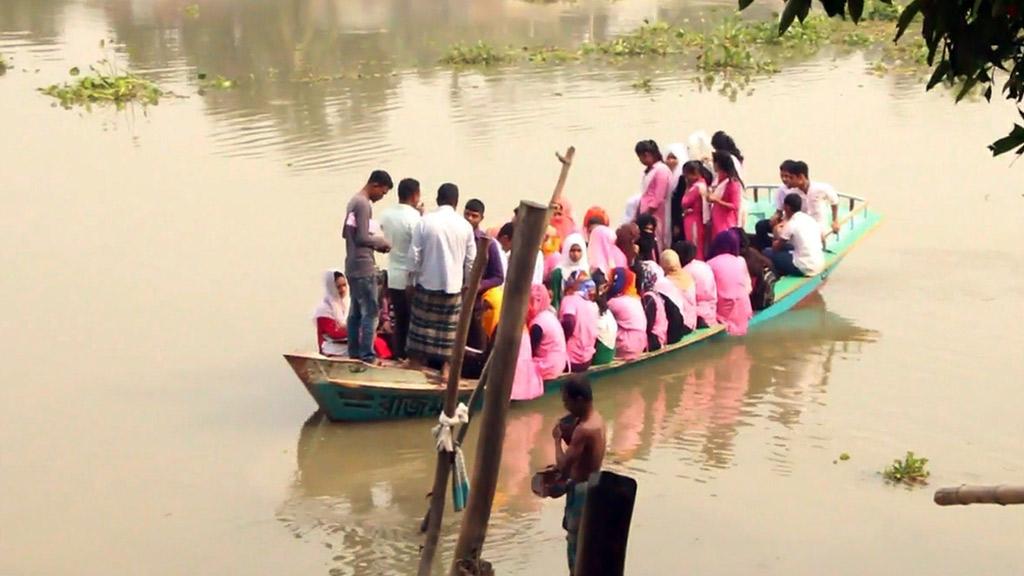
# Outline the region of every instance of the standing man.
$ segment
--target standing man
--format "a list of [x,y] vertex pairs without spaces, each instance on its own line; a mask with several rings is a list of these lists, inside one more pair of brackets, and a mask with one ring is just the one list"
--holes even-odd
[[474,297],[474,305],[473,320],[470,325],[467,340],[469,346],[476,349],[483,350],[487,348],[488,335],[484,333],[481,321],[483,310],[483,296],[486,292],[503,284],[504,280],[504,266],[501,259],[501,251],[497,241],[489,237],[480,227],[485,211],[485,204],[480,199],[471,199],[465,205],[463,216],[473,229],[476,240],[485,239],[488,252],[488,260],[477,293]]
[[374,169],[365,185],[348,203],[343,228],[343,236],[346,242],[345,273],[349,281],[350,307],[347,321],[349,357],[371,363],[377,363],[373,348],[379,313],[377,275],[374,252],[388,253],[391,246],[383,236],[371,230],[372,204],[382,199],[393,186],[393,181],[386,171]]
[[502,285],[504,281],[504,269],[502,265],[501,252],[497,241],[491,238],[479,227],[484,217],[485,205],[480,199],[471,199],[466,203],[463,216],[472,227],[475,239],[488,239],[488,262],[481,280],[477,296],[481,295],[489,289]]
[[431,359],[440,363],[442,381],[448,378],[449,362],[463,297],[464,282],[476,254],[475,238],[471,225],[456,213],[459,193],[456,184],[446,183],[438,188],[437,199],[438,209],[422,217],[414,232],[412,242],[412,251],[415,285],[407,347],[411,368],[418,368]]
[[[592,388],[585,376],[573,375],[565,383],[562,389],[562,403],[576,422],[574,428],[566,435],[563,431],[562,422],[557,423],[551,431],[555,444],[556,466],[568,480],[563,526],[567,532],[567,553],[570,576],[574,572],[579,529],[586,497],[587,483],[590,476],[601,469],[606,446],[606,429],[602,416],[593,406]],[[563,440],[568,444],[568,449],[563,449]]]
[[410,318],[410,304],[406,288],[412,286],[408,279],[413,270],[411,246],[414,231],[421,218],[418,208],[420,201],[420,183],[411,177],[400,181],[398,188],[399,204],[384,211],[380,219],[381,227],[385,236],[391,245],[387,270],[388,274],[388,295],[392,308],[394,323],[392,350],[397,359],[406,359],[406,342]]

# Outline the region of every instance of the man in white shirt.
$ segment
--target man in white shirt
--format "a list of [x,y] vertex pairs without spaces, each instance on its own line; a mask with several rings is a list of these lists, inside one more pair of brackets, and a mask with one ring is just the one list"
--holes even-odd
[[[765,250],[765,255],[770,258],[777,273],[781,275],[798,276],[813,276],[824,270],[825,260],[821,240],[821,230],[817,222],[809,215],[801,211],[803,201],[797,193],[790,193],[785,197],[783,207],[785,220],[776,227],[773,247]],[[787,249],[787,243],[793,248]]]
[[455,211],[458,203],[459,191],[455,184],[445,183],[438,189],[437,198],[438,209],[422,217],[413,234],[411,248],[415,286],[407,345],[411,368],[418,368],[428,361],[440,362],[442,379],[448,378],[448,362],[454,342],[465,279],[476,256],[475,236],[471,225]]
[[[802,161],[797,161],[793,167],[794,172],[792,173],[790,191],[803,194],[805,198],[803,210],[805,212],[818,222],[823,234],[828,230],[838,234],[839,228],[838,210],[839,196],[835,189],[827,183],[810,181],[808,165]],[[829,211],[831,216],[831,223],[829,219]]]
[[791,192],[798,192],[803,199],[804,193],[792,189],[793,183],[793,176],[797,169],[797,161],[786,159],[779,167],[779,173],[781,184],[775,191],[774,198],[775,213],[770,218],[758,221],[755,226],[756,236],[756,246],[761,250],[772,247],[772,231],[783,219],[783,206],[785,196]]
[[392,246],[387,267],[388,279],[388,295],[393,317],[393,334],[392,351],[396,359],[406,359],[406,342],[410,318],[410,299],[406,290],[412,286],[409,282],[409,277],[413,270],[411,246],[414,231],[421,218],[420,207],[420,183],[411,177],[401,180],[398,186],[399,204],[384,211],[380,219],[380,225],[385,236]]

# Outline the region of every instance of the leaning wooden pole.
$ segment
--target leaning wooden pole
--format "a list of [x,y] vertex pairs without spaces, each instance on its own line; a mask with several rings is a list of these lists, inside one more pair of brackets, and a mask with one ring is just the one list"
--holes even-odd
[[[450,572],[451,576],[458,576],[463,573],[480,574],[480,557],[485,539],[498,479],[512,386],[521,343],[535,263],[550,216],[550,203],[543,205],[525,201],[520,203],[513,239],[513,246],[506,279],[501,313],[487,377],[486,388],[470,496],[463,520]],[[558,156],[562,164],[561,173],[551,200],[561,195],[575,150],[570,147],[565,156]]]
[[[471,270],[461,308],[449,368],[449,375],[445,393],[444,414],[451,419],[456,409],[466,342],[475,304],[476,294],[488,262],[489,239],[481,238],[476,241],[477,253]],[[440,534],[446,499],[446,489],[453,461],[453,453],[438,451],[434,479],[427,519],[426,536],[419,563],[418,576],[430,576]]]
[[969,486],[965,485],[960,487],[944,488],[937,490],[934,495],[935,503],[942,506],[978,504],[998,504],[1003,505],[1024,504],[1024,486]]

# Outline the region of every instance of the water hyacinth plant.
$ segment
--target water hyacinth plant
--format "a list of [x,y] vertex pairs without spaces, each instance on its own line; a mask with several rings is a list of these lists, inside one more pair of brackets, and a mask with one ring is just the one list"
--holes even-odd
[[884,469],[882,472],[883,477],[889,482],[895,484],[904,484],[909,486],[922,485],[927,484],[927,478],[931,473],[924,468],[928,462],[927,458],[916,457],[912,451],[908,451],[903,460],[898,459],[894,459],[892,464]]
[[104,104],[113,104],[119,109],[130,103],[138,103],[144,106],[158,104],[161,97],[166,96],[170,94],[151,81],[129,72],[120,73],[109,61],[104,60],[99,63],[104,69],[90,65],[90,73],[80,77],[80,70],[76,67],[70,69],[69,74],[77,79],[69,83],[54,84],[37,90],[42,93],[57,99],[62,107],[69,110],[75,106],[90,107],[93,103]]

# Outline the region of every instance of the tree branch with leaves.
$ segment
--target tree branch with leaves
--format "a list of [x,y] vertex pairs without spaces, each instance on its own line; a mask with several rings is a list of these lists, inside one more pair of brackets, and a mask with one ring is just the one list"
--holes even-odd
[[[934,70],[927,84],[927,91],[940,84],[960,87],[955,97],[958,102],[974,89],[983,89],[986,100],[990,101],[998,78],[1003,82],[1000,90],[1004,97],[1015,102],[1019,114],[1024,119],[1024,18],[1024,0],[913,0],[904,6],[896,23],[893,42],[898,42],[912,23],[920,18],[922,37],[928,49],[928,63]],[[864,14],[865,0],[818,0],[826,14],[859,21]],[[779,29],[780,36],[796,21],[804,22],[814,0],[787,0],[780,16]],[[992,143],[988,148],[996,155],[1012,151],[1024,156],[1024,125],[1015,124],[1008,135]],[[738,0],[740,10],[747,9],[755,0]],[[893,0],[877,0],[891,5]]]

